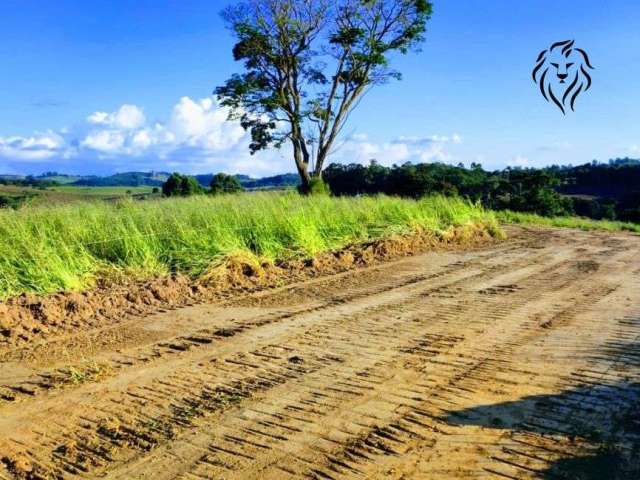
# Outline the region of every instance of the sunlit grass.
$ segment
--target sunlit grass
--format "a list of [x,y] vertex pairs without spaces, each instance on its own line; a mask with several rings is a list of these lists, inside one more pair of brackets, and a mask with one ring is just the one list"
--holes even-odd
[[81,195],[82,196],[95,196],[99,197],[104,196],[108,197],[113,196],[123,196],[127,194],[151,194],[154,188],[150,186],[86,186],[64,185],[57,186],[50,187],[51,190],[65,193]]
[[126,201],[112,204],[92,202],[0,212],[0,299],[26,293],[44,294],[64,290],[81,290],[91,287],[95,280],[106,275],[133,275],[143,278],[178,272],[196,276],[229,254],[244,253],[269,261],[311,256],[367,240],[420,229],[439,235],[456,226],[482,224],[494,235],[501,234],[494,215],[464,200],[439,197],[431,197],[416,201],[382,196],[357,198],[303,197],[293,193],[281,194],[263,193],[215,197],[206,196],[140,202]]

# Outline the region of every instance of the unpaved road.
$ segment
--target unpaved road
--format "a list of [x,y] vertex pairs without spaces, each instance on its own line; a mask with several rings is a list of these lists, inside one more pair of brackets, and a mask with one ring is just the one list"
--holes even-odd
[[369,478],[409,479],[546,478],[612,478],[612,472],[640,450],[640,236],[520,228],[506,243],[465,252],[429,253],[378,266],[234,299],[215,305],[199,305],[140,318],[130,318],[96,331],[78,327],[78,334],[3,353],[0,369],[0,478],[218,479]]

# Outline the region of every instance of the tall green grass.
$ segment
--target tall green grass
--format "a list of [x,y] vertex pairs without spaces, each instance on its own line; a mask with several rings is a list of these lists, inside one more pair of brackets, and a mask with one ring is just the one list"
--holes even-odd
[[624,222],[603,220],[595,220],[587,218],[567,216],[561,217],[545,217],[533,214],[508,211],[498,211],[496,216],[500,222],[507,223],[535,225],[554,227],[575,228],[585,230],[620,231],[627,231],[640,233],[640,224]]
[[499,228],[493,214],[460,199],[433,197],[417,201],[386,197],[350,198],[333,198],[326,196],[302,197],[296,194],[274,194],[265,193],[215,197],[200,196],[189,198],[140,202],[126,201],[114,204],[84,203],[0,212],[0,299],[27,293],[45,294],[57,291],[87,289],[98,278],[116,273],[135,275],[141,278],[180,272],[196,276],[230,253],[243,252],[268,260],[279,260],[298,256],[307,257],[352,243],[418,229],[439,233],[456,226],[484,223],[492,234],[499,234]]

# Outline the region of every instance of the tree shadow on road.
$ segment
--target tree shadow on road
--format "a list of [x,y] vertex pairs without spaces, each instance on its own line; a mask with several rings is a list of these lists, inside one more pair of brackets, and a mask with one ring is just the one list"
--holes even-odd
[[[560,439],[563,446],[558,452],[571,451],[573,447],[579,445],[574,455],[558,453],[552,463],[539,472],[540,478],[560,480],[640,480],[640,359],[640,343],[624,343],[618,342],[614,345],[608,344],[596,353],[601,361],[606,360],[608,367],[604,369],[600,377],[576,378],[578,386],[557,394],[529,396],[514,401],[478,406],[461,410],[448,412],[444,420],[453,425],[470,425],[507,430],[515,433],[534,434],[548,443],[550,438]],[[615,382],[607,384],[606,378],[616,378]]]
[[553,463],[550,468],[542,473],[542,478],[552,480],[637,480],[640,473],[639,469],[630,463],[634,460],[629,458],[614,447],[601,446],[597,451],[592,454],[581,456],[560,459]]

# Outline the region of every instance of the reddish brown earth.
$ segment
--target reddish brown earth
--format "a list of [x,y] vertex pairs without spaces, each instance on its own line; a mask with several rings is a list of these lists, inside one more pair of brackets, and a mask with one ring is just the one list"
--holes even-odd
[[[329,269],[321,264],[302,266],[287,286],[255,290],[275,283],[239,280],[238,288],[193,300],[156,298],[145,307],[120,315],[64,316],[58,324],[34,333],[33,328],[57,320],[53,313],[28,318],[28,328],[14,315],[0,350],[0,478],[225,479],[367,478],[412,479],[637,478],[640,450],[640,236],[566,230],[514,229],[506,242],[460,251],[436,251],[376,264],[385,255],[373,252],[369,262],[326,260],[336,270],[361,267],[322,277]],[[269,277],[269,273],[241,271],[237,278]]]

